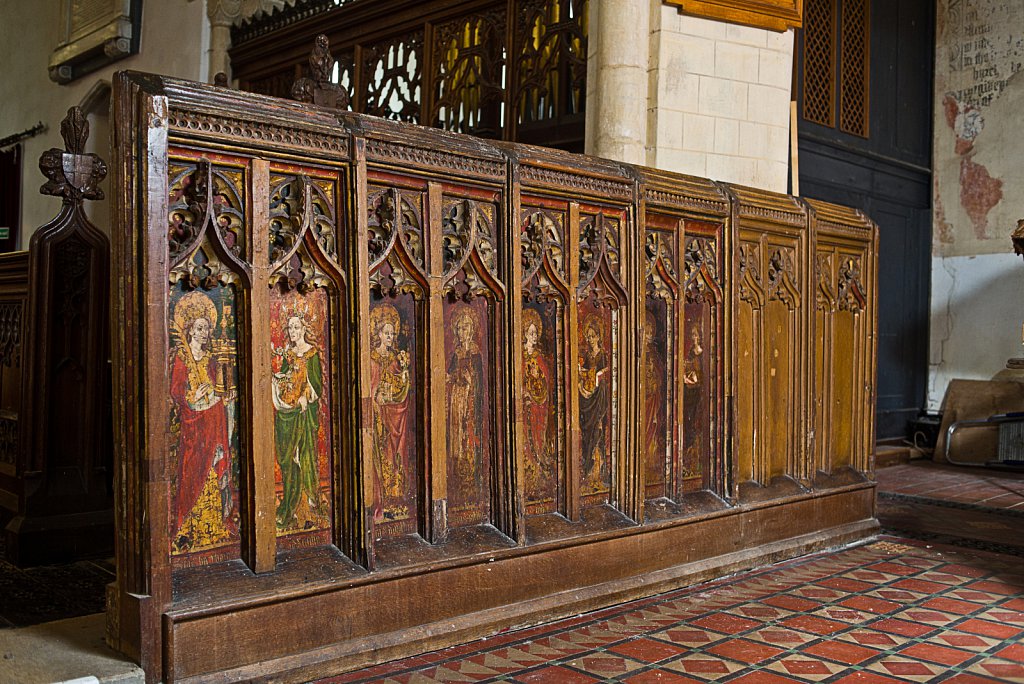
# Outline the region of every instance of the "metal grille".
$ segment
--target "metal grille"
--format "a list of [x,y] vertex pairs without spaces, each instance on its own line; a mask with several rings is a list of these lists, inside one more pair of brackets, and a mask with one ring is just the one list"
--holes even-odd
[[1013,461],[1024,461],[1024,421],[1000,422],[999,428],[998,461],[1002,462]]
[[835,127],[835,113],[834,108],[835,94],[836,32],[836,0],[807,0],[805,7],[805,18],[803,32],[803,92],[802,115],[805,120],[831,127]]
[[843,4],[842,31],[842,54],[840,62],[840,129],[845,132],[864,137],[868,137],[868,88],[869,24],[868,17],[869,9],[867,0],[846,0]]

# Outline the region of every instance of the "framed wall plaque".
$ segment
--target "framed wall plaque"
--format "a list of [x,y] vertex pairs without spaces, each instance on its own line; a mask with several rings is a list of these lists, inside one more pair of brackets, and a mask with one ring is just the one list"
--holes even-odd
[[138,52],[141,23],[142,0],[60,0],[60,42],[51,55],[48,72],[50,79],[56,83],[65,84],[115,61]]

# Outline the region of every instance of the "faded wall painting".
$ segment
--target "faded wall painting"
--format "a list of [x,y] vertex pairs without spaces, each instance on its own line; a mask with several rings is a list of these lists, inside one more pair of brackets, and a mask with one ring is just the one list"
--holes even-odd
[[581,488],[585,503],[589,505],[608,500],[611,480],[613,414],[613,350],[612,339],[613,313],[611,309],[594,304],[591,298],[580,304],[579,311],[579,423],[581,435]]
[[444,307],[445,335],[447,427],[447,483],[450,526],[459,526],[484,522],[488,519],[491,440],[489,363],[488,302],[484,297],[475,297],[470,303],[458,302]]
[[419,475],[416,454],[418,421],[417,416],[416,383],[415,303],[411,294],[393,297],[375,298],[371,300],[370,321],[370,389],[372,422],[373,514],[376,536],[381,537],[416,532],[419,483]]
[[283,295],[276,289],[272,291],[270,327],[272,351],[272,400],[274,408],[275,480],[276,524],[281,545],[285,547],[326,543],[330,540],[331,500],[331,420],[328,301],[328,292],[320,287],[299,295],[295,290]]
[[558,423],[559,407],[557,400],[560,384],[556,362],[559,331],[557,325],[557,306],[553,301],[546,304],[523,305],[522,328],[524,455],[524,490],[528,515],[557,512],[558,508],[559,485],[563,480],[558,457]]
[[171,531],[171,551],[176,567],[187,567],[237,557],[239,537],[239,476],[237,323],[235,319],[235,294],[232,286],[220,286],[204,291],[187,289],[179,283],[170,290],[170,373],[171,414],[170,419],[172,476],[170,521]]

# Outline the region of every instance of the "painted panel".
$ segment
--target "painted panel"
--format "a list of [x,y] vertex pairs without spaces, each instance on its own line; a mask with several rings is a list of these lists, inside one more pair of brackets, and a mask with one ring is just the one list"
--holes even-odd
[[417,375],[418,353],[416,339],[416,302],[410,293],[391,297],[375,297],[371,300],[370,321],[370,369],[371,423],[373,463],[373,512],[377,538],[416,532],[419,501],[420,464],[416,455],[421,427],[417,399]]
[[170,416],[172,485],[171,490],[171,550],[176,567],[199,565],[239,557],[239,479],[240,475],[237,396],[238,376],[236,298],[233,286],[218,286],[206,291],[190,290],[180,283],[170,288],[170,337],[169,341],[171,412]]
[[563,394],[564,370],[557,362],[562,335],[563,307],[554,301],[543,303],[524,304],[522,318],[523,333],[522,338],[523,375],[525,490],[527,515],[557,512],[565,475],[558,455],[565,440],[559,417],[564,413]]
[[672,474],[676,469],[673,446],[674,418],[673,401],[676,391],[673,381],[673,342],[677,336],[673,319],[669,314],[674,307],[663,299],[649,296],[646,302],[646,317],[644,331],[644,427],[641,439],[642,450],[644,455],[646,498],[670,496]]
[[289,547],[328,543],[332,508],[331,483],[331,377],[328,296],[326,289],[318,288],[303,294],[293,291],[285,294],[273,289],[270,304],[270,325],[272,352],[272,398],[274,410],[276,524],[281,547]]
[[487,299],[476,296],[470,303],[458,302],[444,308],[445,336],[447,419],[447,461],[449,520],[451,527],[487,522],[489,514],[490,461],[492,456],[491,425],[492,384],[490,380],[490,314]]
[[682,372],[684,425],[683,430],[683,448],[680,484],[683,493],[707,487],[714,444],[713,404],[715,376],[713,361],[715,357],[713,337],[714,329],[712,305],[705,301],[687,302],[684,308],[685,324],[683,343],[683,361]]
[[616,392],[615,382],[618,341],[615,334],[616,312],[588,298],[579,305],[579,422],[581,434],[581,490],[585,506],[608,501],[611,483],[614,419],[613,408]]

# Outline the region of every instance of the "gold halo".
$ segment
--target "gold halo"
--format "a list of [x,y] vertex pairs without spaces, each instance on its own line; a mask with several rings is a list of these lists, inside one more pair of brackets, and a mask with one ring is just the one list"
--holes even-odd
[[218,316],[216,306],[208,296],[197,290],[186,294],[178,300],[174,308],[173,319],[175,330],[181,344],[187,344],[188,341],[186,335],[196,320],[200,318],[206,318],[211,326],[211,333],[218,321]]
[[523,314],[522,327],[524,335],[529,328],[531,324],[536,327],[538,338],[542,336],[544,328],[543,321],[539,313],[534,308],[523,308]]
[[397,334],[401,324],[401,319],[397,310],[394,306],[385,303],[377,306],[372,309],[370,313],[370,328],[371,340],[376,339],[385,324],[390,323]]

